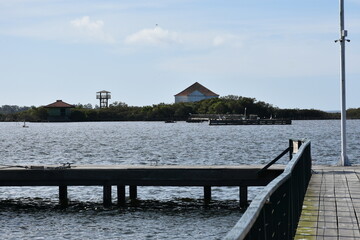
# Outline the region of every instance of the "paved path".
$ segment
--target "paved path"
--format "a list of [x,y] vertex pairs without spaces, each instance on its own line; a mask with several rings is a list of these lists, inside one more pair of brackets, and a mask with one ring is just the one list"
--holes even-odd
[[325,240],[342,239],[347,240],[356,239],[360,239],[360,179],[360,166],[342,167],[314,166],[313,169],[315,171],[312,176],[304,201],[303,208],[295,239],[310,239]]

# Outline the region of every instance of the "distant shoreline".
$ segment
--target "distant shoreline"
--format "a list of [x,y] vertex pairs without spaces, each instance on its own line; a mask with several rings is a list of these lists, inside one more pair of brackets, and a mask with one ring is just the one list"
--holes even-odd
[[[4,105],[0,108],[0,121],[9,122],[18,121],[45,122],[49,121],[54,122],[61,122],[65,121],[76,122],[113,121],[185,121],[193,114],[219,114],[217,115],[231,114],[249,116],[253,115],[263,119],[278,119],[301,120],[322,120],[341,119],[341,114],[337,110],[329,111],[324,111],[313,109],[281,109],[263,101],[259,101],[253,98],[229,95],[225,97],[208,99],[197,102],[186,102],[169,104],[161,103],[156,105],[139,107],[135,106],[129,106],[125,103],[121,102],[116,102],[112,103],[106,108],[93,108],[88,104],[83,105],[81,104],[73,105],[70,111],[66,111],[66,116],[61,114],[59,108],[57,115],[50,111],[44,107],[23,107]],[[347,109],[347,119],[360,119],[360,108],[355,109]],[[61,119],[63,115],[65,119]]]

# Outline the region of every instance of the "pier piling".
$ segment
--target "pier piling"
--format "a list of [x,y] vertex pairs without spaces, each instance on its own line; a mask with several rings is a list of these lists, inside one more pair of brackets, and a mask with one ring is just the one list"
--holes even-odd
[[137,198],[137,186],[131,185],[129,187],[130,199],[132,200],[136,200]]
[[247,206],[248,204],[248,187],[246,186],[241,186],[239,187],[240,203],[240,207],[242,208]]
[[117,185],[117,192],[118,206],[125,206],[126,202],[125,193],[126,195],[125,189],[125,185]]
[[211,186],[204,186],[204,201],[205,203],[209,203],[211,200]]
[[104,185],[103,188],[103,203],[104,207],[110,207],[112,204],[111,191],[112,193],[111,189],[111,185]]
[[59,200],[60,206],[64,207],[68,206],[68,201],[67,190],[67,186],[59,186]]

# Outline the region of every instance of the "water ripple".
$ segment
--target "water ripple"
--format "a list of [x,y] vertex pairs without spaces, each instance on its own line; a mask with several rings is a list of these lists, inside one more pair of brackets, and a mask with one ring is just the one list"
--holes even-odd
[[[329,121],[293,121],[293,125],[273,126],[210,126],[206,124],[191,124],[180,122],[173,124],[165,124],[161,122],[105,122],[83,123],[28,123],[29,128],[23,128],[17,123],[0,123],[0,165],[60,164],[64,162],[74,162],[75,165],[90,164],[113,165],[111,164],[150,165],[156,160],[161,165],[219,165],[264,164],[270,161],[286,148],[290,138],[307,138],[312,140],[312,155],[314,164],[337,164],[340,154],[340,120]],[[1,239],[149,239],[221,239],[236,222],[241,214],[238,208],[238,188],[213,188],[212,195],[213,199],[209,206],[202,205],[203,189],[194,187],[181,188],[151,187],[138,187],[139,201],[125,208],[116,208],[104,209],[101,204],[102,200],[102,187],[69,187],[70,208],[64,209],[58,207],[58,187],[1,187],[0,192],[0,223],[2,227]],[[359,164],[360,148],[358,141],[360,134],[360,120],[350,120],[348,124],[348,155],[352,164]],[[250,200],[258,193],[259,188],[252,188],[248,191]],[[286,163],[288,159],[284,158],[279,163]],[[115,192],[112,199],[116,199]]]

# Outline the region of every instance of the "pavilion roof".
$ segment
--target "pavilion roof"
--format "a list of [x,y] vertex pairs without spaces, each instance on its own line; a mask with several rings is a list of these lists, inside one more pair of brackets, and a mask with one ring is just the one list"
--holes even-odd
[[63,100],[57,100],[57,101],[48,105],[44,106],[46,108],[74,108],[75,106],[62,101]]

